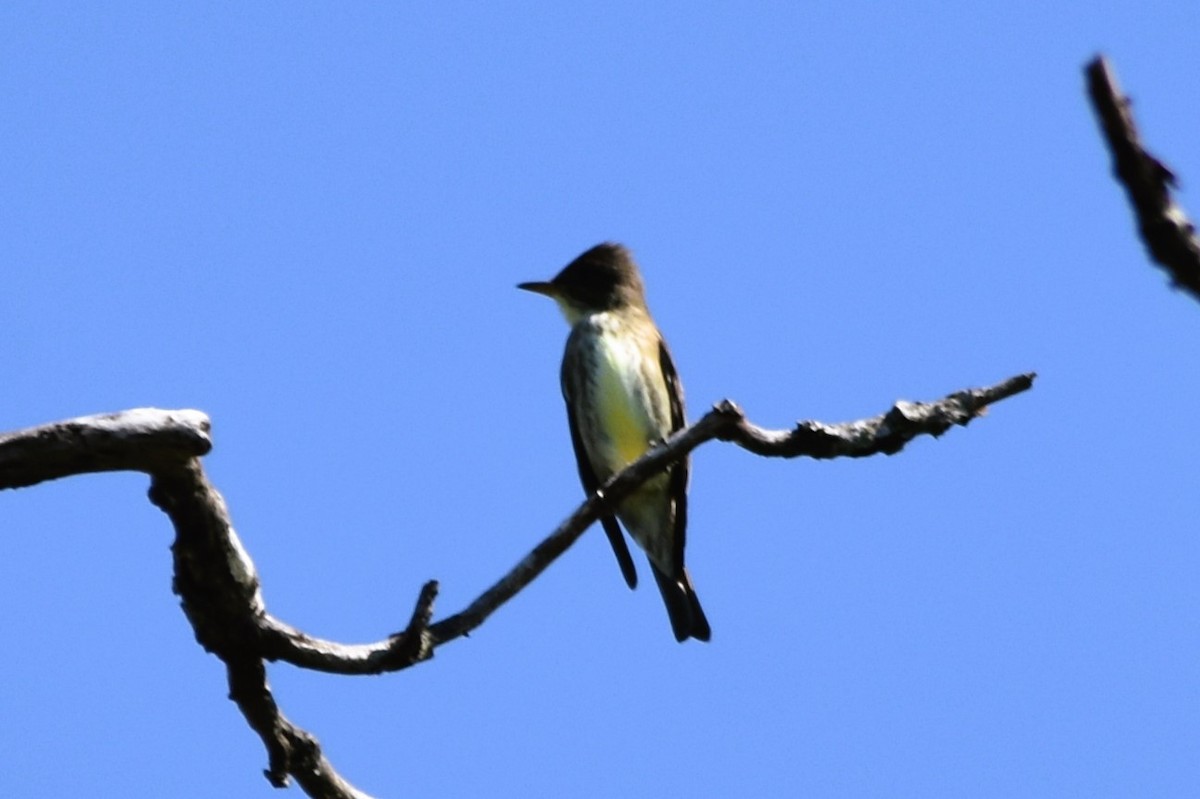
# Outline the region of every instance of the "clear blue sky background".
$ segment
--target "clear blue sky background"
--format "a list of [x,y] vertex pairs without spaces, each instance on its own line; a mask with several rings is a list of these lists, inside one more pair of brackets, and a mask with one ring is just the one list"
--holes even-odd
[[[1200,307],[1148,266],[1083,93],[1082,64],[1100,49],[1112,55],[1150,145],[1192,186],[1200,182],[1200,3],[1116,3],[438,4],[424,5],[4,3],[0,8],[0,430],[137,406],[202,409],[213,417],[215,449],[205,462],[261,571],[269,609],[311,633],[347,641],[376,640],[404,624],[423,580],[440,579],[439,616],[460,609],[556,525],[581,500],[556,377],[566,329],[551,302],[513,289],[518,281],[547,278],[588,245],[614,238],[635,249],[687,388],[692,419],[726,396],[768,427],[874,416],[897,399],[925,399],[1037,369],[1037,387],[973,424],[889,458],[829,462],[764,460],[721,444],[695,456],[688,561],[715,632],[711,644],[675,644],[654,588],[626,591],[602,536],[593,532],[475,634],[405,674],[353,679],[271,668],[278,699],[356,785],[384,796],[1200,796],[1200,427]],[[0,495],[0,794],[6,796],[269,797],[263,748],[228,700],[221,663],[198,647],[170,589],[169,523],[146,499],[144,475],[84,476]]]

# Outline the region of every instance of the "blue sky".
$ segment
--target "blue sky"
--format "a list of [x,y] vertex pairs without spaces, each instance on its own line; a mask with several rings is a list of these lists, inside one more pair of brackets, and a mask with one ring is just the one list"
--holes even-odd
[[[397,5],[5,3],[0,9],[0,338],[0,430],[137,406],[202,409],[213,417],[215,449],[205,462],[262,574],[269,609],[307,632],[346,641],[376,640],[404,624],[423,580],[441,580],[438,616],[460,609],[563,519],[581,498],[556,377],[566,329],[551,302],[514,290],[516,282],[546,278],[591,244],[611,238],[633,247],[686,386],[692,418],[729,396],[762,425],[848,420],[1036,369],[1035,390],[996,406],[987,418],[887,459],[777,462],[713,443],[694,456],[688,562],[714,631],[712,643],[676,645],[653,587],[627,592],[601,534],[594,531],[475,634],[408,673],[356,680],[271,667],[277,698],[355,784],[379,796],[1195,796],[1200,789],[1200,544],[1197,497],[1200,307],[1148,265],[1083,95],[1082,64],[1100,49],[1111,55],[1150,146],[1192,186],[1200,181],[1200,4],[1182,1],[1127,3],[547,4]],[[264,750],[227,699],[221,663],[198,647],[170,589],[169,523],[146,499],[144,475],[90,475],[0,495],[0,612],[8,653],[0,665],[0,793],[7,796],[266,797]],[[1200,216],[1200,198],[1185,189],[1181,202]]]

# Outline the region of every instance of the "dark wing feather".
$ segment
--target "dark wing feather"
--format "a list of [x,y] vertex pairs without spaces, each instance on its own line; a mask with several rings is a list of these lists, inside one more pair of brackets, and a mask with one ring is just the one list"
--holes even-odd
[[[587,494],[592,494],[599,488],[599,484],[583,446],[576,419],[574,405],[564,369],[563,380],[563,392],[567,407],[567,413],[571,437],[579,474],[583,486]],[[624,537],[615,517],[611,513],[600,517],[600,521],[608,539],[625,581],[631,590],[636,588],[638,579],[635,565]]]
[[[672,563],[675,573],[672,577],[678,580],[684,571],[684,555],[687,521],[687,490],[689,478],[689,458],[685,457],[672,467],[669,485],[669,490],[674,506],[674,525]],[[666,383],[670,402],[671,420],[671,434],[686,426],[683,389],[665,341],[660,339],[659,350],[660,367]]]

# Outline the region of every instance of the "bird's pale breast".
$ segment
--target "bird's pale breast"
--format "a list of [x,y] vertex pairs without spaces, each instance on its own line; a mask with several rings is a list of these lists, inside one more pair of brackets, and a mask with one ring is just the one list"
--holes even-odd
[[598,412],[600,429],[592,431],[591,441],[603,440],[605,452],[591,452],[593,460],[602,459],[604,463],[593,463],[598,471],[614,473],[644,454],[651,444],[670,433],[670,413],[668,396],[658,360],[657,340],[651,348],[635,337],[616,335],[608,320],[600,319],[586,343],[595,367],[592,377],[593,406]]
[[[584,450],[596,477],[602,483],[646,452],[650,446],[671,433],[671,401],[660,359],[660,341],[652,323],[638,335],[605,312],[582,319],[571,332],[563,370],[564,386]],[[669,474],[663,473],[652,477],[620,504],[617,514],[627,530],[661,571],[674,573],[674,503],[669,491]]]

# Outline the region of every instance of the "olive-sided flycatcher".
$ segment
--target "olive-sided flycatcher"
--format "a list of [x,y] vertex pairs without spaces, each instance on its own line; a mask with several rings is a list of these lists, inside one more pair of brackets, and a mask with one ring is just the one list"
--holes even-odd
[[[521,283],[518,287],[554,298],[571,327],[561,368],[561,382],[580,477],[586,492],[591,493],[611,477],[685,424],[682,388],[667,347],[648,310],[641,275],[629,251],[618,244],[604,243],[585,251],[548,282]],[[680,642],[692,637],[706,642],[712,633],[684,565],[689,465],[686,458],[647,481],[616,507],[616,516],[646,554],[666,607],[675,636]],[[612,514],[600,518],[629,587],[636,586],[636,573],[629,551]]]

